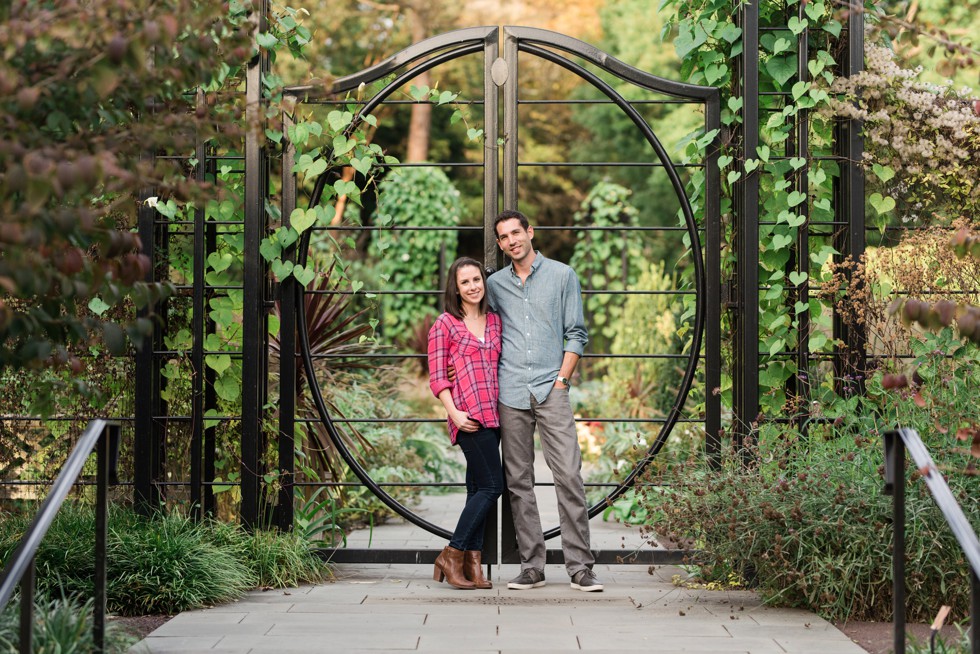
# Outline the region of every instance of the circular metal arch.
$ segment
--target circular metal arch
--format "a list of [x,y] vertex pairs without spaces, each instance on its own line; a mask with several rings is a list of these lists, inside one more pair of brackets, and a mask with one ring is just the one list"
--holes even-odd
[[[581,77],[613,101],[633,122],[653,148],[668,175],[684,216],[695,266],[696,302],[693,333],[688,360],[679,391],[655,441],[626,478],[604,498],[589,508],[589,518],[594,517],[628,489],[660,451],[678,419],[694,381],[704,331],[705,293],[704,263],[697,224],[680,176],[656,135],[636,109],[610,86],[585,68],[542,46],[549,46],[580,57],[628,82],[649,90],[704,103],[717,93],[716,89],[674,82],[638,70],[577,39],[540,29],[507,27],[507,35],[517,35],[519,49],[558,65]],[[497,38],[497,28],[469,28],[448,33],[422,41],[359,73],[339,79],[334,83],[331,94],[352,90],[364,83],[372,82],[429,55],[440,53],[397,76],[359,110],[347,133],[353,131],[362,119],[399,87],[421,73],[457,58],[482,51],[490,40]],[[427,521],[396,500],[375,481],[346,447],[326,406],[314,369],[305,317],[305,303],[300,300],[297,304],[297,326],[303,363],[318,414],[339,453],[361,482],[388,507],[410,522],[432,533],[450,539],[453,533]],[[308,257],[310,236],[309,230],[303,234],[298,247],[298,263],[305,266]],[[316,182],[308,207],[318,205],[327,180],[322,174]],[[560,526],[545,531],[545,539],[560,535]],[[295,86],[290,92],[309,94],[314,90]]]

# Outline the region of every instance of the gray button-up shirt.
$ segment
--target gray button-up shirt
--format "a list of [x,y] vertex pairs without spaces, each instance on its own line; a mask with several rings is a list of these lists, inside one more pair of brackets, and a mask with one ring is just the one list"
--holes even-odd
[[574,271],[567,265],[546,258],[537,252],[526,281],[522,283],[511,264],[489,277],[487,287],[489,304],[502,318],[502,350],[498,370],[501,403],[514,409],[530,409],[530,399],[532,394],[538,403],[544,402],[553,388],[566,350],[581,356],[588,341],[588,333],[585,325],[580,283]]

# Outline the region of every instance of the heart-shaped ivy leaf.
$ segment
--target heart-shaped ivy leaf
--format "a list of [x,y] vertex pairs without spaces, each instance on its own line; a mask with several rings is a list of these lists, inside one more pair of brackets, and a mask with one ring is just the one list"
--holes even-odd
[[290,225],[297,233],[301,234],[316,222],[317,214],[315,209],[305,210],[301,208],[295,208],[290,215]]

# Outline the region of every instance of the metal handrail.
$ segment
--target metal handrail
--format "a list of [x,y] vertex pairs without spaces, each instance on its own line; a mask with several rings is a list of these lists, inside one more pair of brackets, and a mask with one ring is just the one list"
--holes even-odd
[[32,630],[35,588],[35,556],[39,546],[53,522],[65,499],[80,475],[91,452],[97,448],[97,486],[95,550],[95,603],[93,613],[93,635],[97,651],[104,651],[106,606],[106,551],[108,495],[108,485],[116,479],[114,465],[119,449],[120,426],[118,422],[99,419],[91,421],[70,454],[38,512],[0,577],[0,613],[4,610],[19,583],[21,590],[20,627],[20,653],[28,654],[32,651]]
[[972,654],[980,654],[980,641],[976,622],[980,613],[980,541],[953,495],[945,479],[934,463],[929,453],[916,430],[906,427],[884,433],[885,465],[885,475],[884,494],[893,496],[893,611],[894,631],[893,654],[905,654],[905,454],[906,448],[941,512],[968,560],[971,574],[971,616],[970,639]]

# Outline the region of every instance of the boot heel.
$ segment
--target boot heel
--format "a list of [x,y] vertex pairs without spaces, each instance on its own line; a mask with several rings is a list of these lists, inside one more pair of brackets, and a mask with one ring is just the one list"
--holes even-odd
[[445,575],[441,568],[437,565],[435,565],[433,573],[433,580],[441,583],[445,579]]

